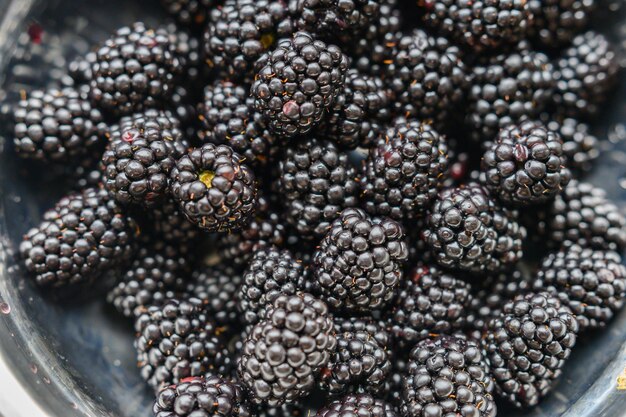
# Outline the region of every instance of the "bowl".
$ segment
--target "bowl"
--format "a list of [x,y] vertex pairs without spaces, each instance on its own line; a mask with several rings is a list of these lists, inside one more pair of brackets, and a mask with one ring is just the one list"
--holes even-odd
[[[38,223],[41,215],[69,189],[54,172],[39,164],[17,160],[13,155],[7,112],[24,90],[70,83],[65,71],[69,61],[104,39],[117,28],[137,20],[157,22],[163,19],[158,2],[145,0],[49,0],[0,0],[0,116],[0,170],[0,416],[13,417],[105,417],[149,416],[153,394],[141,378],[136,367],[132,326],[114,314],[101,297],[84,300],[77,294],[71,298],[58,299],[37,289],[20,269],[15,257],[15,251],[25,231]],[[626,415],[626,390],[619,390],[618,376],[626,376],[626,308],[613,320],[605,331],[588,334],[580,339],[556,387],[538,407],[525,411],[503,409],[499,415],[505,417],[616,417]],[[622,82],[595,131],[603,141],[601,158],[586,180],[603,188],[622,210],[626,210],[626,82]],[[626,7],[618,0],[604,3],[596,21],[601,23],[601,30],[623,48],[626,43]]]

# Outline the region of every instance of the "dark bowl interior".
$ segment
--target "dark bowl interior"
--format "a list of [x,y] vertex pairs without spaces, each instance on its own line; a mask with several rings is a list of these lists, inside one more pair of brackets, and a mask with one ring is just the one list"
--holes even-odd
[[[15,263],[14,252],[26,230],[37,223],[41,215],[68,189],[55,173],[43,166],[18,160],[13,156],[6,120],[0,119],[0,355],[20,383],[49,416],[100,416],[133,417],[150,415],[152,394],[140,377],[135,361],[132,326],[113,313],[100,297],[82,301],[78,294],[60,299],[37,290]],[[0,109],[5,113],[23,90],[67,82],[63,75],[70,59],[87,51],[92,44],[102,40],[117,27],[139,20],[158,21],[163,18],[157,1],[99,0],[60,0],[56,1],[0,0]],[[589,334],[580,340],[555,391],[538,407],[529,411],[502,410],[500,416],[523,416],[614,417],[623,415],[626,408],[626,392],[617,390],[617,378],[626,366],[626,311],[622,311],[606,331]],[[626,209],[626,103],[626,81],[606,109],[596,132],[603,141],[602,157],[586,180],[604,188],[621,209]],[[625,7],[618,0],[604,6],[597,19],[602,29],[622,46],[626,39]],[[6,379],[0,374],[0,388]],[[40,29],[44,33],[38,43]]]

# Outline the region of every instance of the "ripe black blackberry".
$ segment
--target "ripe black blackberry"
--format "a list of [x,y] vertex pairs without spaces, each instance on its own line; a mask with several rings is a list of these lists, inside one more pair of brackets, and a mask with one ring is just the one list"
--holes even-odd
[[106,272],[129,263],[134,252],[134,241],[138,230],[134,219],[127,215],[121,207],[103,189],[89,188],[80,193],[73,193],[63,198],[51,209],[46,212],[40,224],[27,232],[19,248],[26,269],[33,277],[38,285],[48,287],[62,287],[76,284],[93,282]]
[[403,276],[402,269],[408,257],[408,250],[402,225],[395,221],[387,218],[372,218],[360,209],[353,208],[344,210],[334,222],[315,253],[312,263],[312,287],[333,309],[348,311],[354,313],[370,313],[374,310],[381,310],[390,303]]
[[279,163],[279,171],[278,188],[283,199],[285,217],[287,221],[302,237],[317,240],[323,237],[344,209],[357,206],[359,189],[356,170],[349,160],[348,154],[340,151],[334,143],[307,136],[286,149]]
[[335,325],[337,346],[328,364],[322,371],[320,381],[321,389],[333,395],[343,394],[349,392],[376,394],[381,393],[386,387],[385,383],[391,371],[391,352],[376,339],[376,335],[364,330],[343,330],[340,325]]
[[397,417],[398,415],[393,407],[381,400],[375,398],[367,394],[350,394],[334,401],[317,411],[315,417],[351,417],[355,416],[380,417]]
[[595,161],[600,156],[600,144],[598,138],[590,132],[591,128],[588,124],[580,122],[574,119],[559,117],[555,118],[544,113],[540,119],[546,124],[547,129],[558,133],[563,141],[563,152],[567,160],[567,166],[575,174],[579,174],[587,172],[591,170]]
[[476,1],[458,0],[425,0],[418,3],[424,11],[423,20],[442,35],[462,44],[479,53],[483,53],[502,49],[525,38],[528,31],[533,25],[533,14],[529,3],[525,0],[480,0]]
[[445,38],[432,36],[421,30],[417,29],[409,34],[390,34],[384,39],[387,58],[383,59],[384,69],[384,78],[394,94],[396,115],[407,117],[414,117],[422,121],[431,120],[435,122],[435,127],[440,128],[449,117],[451,113],[464,97],[467,86],[467,70],[461,58],[460,50],[448,42]]
[[377,321],[370,317],[359,317],[353,316],[348,318],[340,317],[335,317],[334,322],[337,334],[342,333],[351,333],[364,332],[369,334],[370,338],[374,340],[382,347],[391,347],[392,343],[391,336],[387,328],[387,323],[381,320]]
[[471,285],[450,275],[433,265],[420,265],[413,270],[405,280],[404,286],[400,291],[390,317],[390,327],[399,345],[410,347],[414,346],[417,341],[428,338],[431,334],[450,334],[465,327],[468,313],[473,300]]
[[562,367],[576,341],[578,330],[578,323],[568,308],[562,306],[558,299],[545,293],[530,293],[526,295],[521,295],[506,303],[503,308],[503,314],[490,320],[487,331],[483,338],[483,342],[496,386],[496,392],[518,407],[527,407],[536,405],[539,401],[551,388],[555,380],[560,376]]
[[211,375],[204,378],[188,378],[177,384],[166,388],[158,392],[153,407],[153,412],[155,417],[248,417],[250,413],[243,391],[239,385],[219,376]]
[[267,248],[272,246],[281,247],[285,245],[285,226],[282,222],[277,212],[271,208],[268,199],[262,195],[259,195],[257,209],[253,218],[241,230],[232,232],[219,236],[217,243],[217,249],[221,260],[232,264],[238,267],[242,267],[247,265],[254,254],[256,250]]
[[211,318],[218,326],[233,325],[239,325],[242,321],[237,307],[239,300],[239,294],[243,279],[241,272],[223,262],[215,266],[202,266],[194,271],[187,289],[188,294],[202,301],[204,309]]
[[306,406],[301,402],[297,402],[294,404],[283,404],[279,406],[275,407],[270,407],[262,405],[256,407],[253,411],[255,417],[308,417],[308,410]]
[[265,54],[257,61],[255,80],[251,89],[251,94],[255,100],[255,108],[269,120],[269,128],[278,137],[290,137],[307,133],[320,122],[325,113],[331,106],[343,88],[349,60],[337,46],[324,43],[308,33],[299,31],[290,38],[280,40],[274,50]]
[[390,118],[390,93],[385,87],[381,78],[362,74],[356,69],[350,69],[347,73],[344,87],[338,96],[325,118],[322,129],[327,137],[343,148],[353,149],[359,146],[364,147],[372,146],[382,131],[384,123]]
[[242,164],[243,158],[226,145],[216,145],[208,143],[198,148],[193,149],[177,161],[171,172],[170,185],[170,190],[173,197],[180,205],[181,209],[188,218],[201,228],[212,232],[238,229],[247,222],[255,210],[257,202],[257,188],[253,173],[246,165]]
[[266,123],[259,113],[254,110],[254,99],[249,96],[249,87],[235,84],[229,81],[219,80],[213,84],[206,87],[204,91],[204,101],[199,106],[199,110],[202,127],[201,133],[203,140],[216,144],[226,144],[231,146],[234,150],[245,158],[246,163],[252,166],[266,166],[271,162],[277,151],[276,138],[268,131]]
[[135,328],[137,335],[135,342],[137,353],[137,361],[142,376],[152,388],[157,389],[165,386],[182,382],[185,378],[193,376],[203,376],[209,372],[214,374],[227,375],[233,364],[228,351],[218,336],[220,331],[209,319],[200,299],[190,298],[185,301],[169,300],[159,307],[150,307],[136,319]]
[[569,44],[577,33],[581,31],[586,27],[592,13],[595,9],[597,5],[595,0],[530,0],[529,5],[534,17],[534,22],[529,29],[529,37],[533,39],[543,46],[554,49]]
[[474,182],[459,187],[446,189],[439,194],[428,215],[426,228],[423,232],[423,236],[437,262],[444,267],[468,272],[497,271],[504,269],[518,261],[523,255],[522,244],[526,234],[525,228],[518,223],[516,211],[502,207],[492,198],[484,187]]
[[569,182],[572,176],[567,166],[567,162],[563,147],[563,141],[556,131],[549,130],[542,122],[524,121],[519,124],[506,127],[499,132],[494,141],[482,157],[482,170],[484,174],[484,183],[488,189],[504,203],[519,206],[541,203],[553,199]]
[[556,84],[554,100],[557,113],[583,120],[591,119],[599,113],[617,80],[620,68],[618,58],[609,41],[601,34],[589,31],[574,38],[570,47],[563,52],[555,64],[555,74]]
[[16,152],[20,157],[58,163],[69,163],[99,153],[106,143],[106,136],[108,129],[99,110],[92,108],[91,104],[81,94],[78,90],[68,87],[61,90],[54,89],[33,91],[20,100],[13,111],[14,135],[13,141]]
[[365,164],[361,184],[365,209],[372,215],[386,216],[396,220],[412,220],[420,215],[428,208],[446,179],[448,168],[448,149],[446,139],[429,125],[413,120],[398,119],[393,126],[388,128],[375,148],[371,149]]
[[212,8],[217,7],[220,2],[219,0],[161,0],[161,2],[166,11],[177,19],[183,25],[193,28],[200,28],[206,23],[208,16]]
[[143,246],[139,249],[131,266],[124,274],[114,288],[110,290],[107,296],[107,301],[112,304],[124,317],[135,318],[152,306],[162,306],[167,299],[173,298],[184,292],[186,283],[185,277],[191,270],[190,261],[175,247],[160,241],[155,241],[149,246]]
[[548,57],[542,53],[531,50],[526,42],[521,42],[512,52],[498,55],[487,59],[487,62],[475,66],[470,75],[470,87],[467,99],[466,124],[472,131],[471,135],[474,140],[485,143],[487,148],[500,129],[527,119],[534,119],[545,109],[552,99],[552,95],[555,84],[553,67]]
[[157,204],[150,208],[147,219],[149,226],[153,231],[156,240],[161,240],[171,245],[177,246],[179,250],[184,253],[194,252],[196,243],[201,234],[201,230],[184,215],[180,209],[178,203],[168,196]]
[[180,60],[174,50],[171,33],[164,28],[152,29],[139,21],[130,26],[121,28],[97,50],[95,60],[91,66],[90,95],[93,104],[103,110],[118,115],[129,115],[147,108],[157,108],[164,105],[172,96],[175,79],[182,69]]
[[264,53],[272,48],[278,39],[290,36],[294,30],[286,2],[279,0],[226,0],[223,6],[212,10],[204,37],[206,58],[210,66],[225,72],[227,77],[248,80],[252,79],[252,70],[256,61]]
[[478,344],[470,339],[454,336],[444,335],[436,338],[421,341],[410,353],[407,372],[403,380],[402,400],[400,408],[401,416],[416,417],[452,415],[470,415],[478,417],[496,417],[496,406],[492,396],[493,384],[489,374],[489,368]]
[[243,281],[238,294],[238,302],[239,310],[243,317],[243,321],[248,324],[256,324],[265,317],[266,309],[282,294],[295,295],[304,277],[305,270],[303,265],[294,258],[288,250],[280,250],[274,247],[269,247],[256,250],[243,276]]
[[548,209],[549,214],[547,227],[550,243],[556,247],[575,243],[581,246],[604,250],[613,250],[621,253],[626,247],[626,220],[618,207],[607,199],[605,191],[591,184],[573,180],[555,199]]
[[538,290],[546,290],[554,296],[559,298],[562,304],[568,306],[578,321],[580,330],[603,327],[623,305],[626,294],[626,269],[622,264],[622,259],[617,252],[584,248],[574,245],[566,249],[550,254],[544,259],[533,286]]
[[144,113],[140,113],[123,118],[118,127],[113,130],[111,139],[102,157],[102,168],[104,176],[104,186],[119,203],[126,204],[140,204],[151,206],[164,197],[168,187],[170,173],[177,159],[184,155],[189,145],[183,137],[179,126],[179,122],[171,113],[155,110],[148,110]]
[[282,295],[277,298],[271,308],[267,310],[265,318],[254,326],[244,343],[241,356],[238,361],[238,369],[239,377],[250,393],[250,400],[255,403],[263,403],[273,407],[286,403],[293,403],[311,391],[320,372],[328,363],[336,345],[332,318],[329,314],[325,303],[306,293],[300,293],[292,296]]

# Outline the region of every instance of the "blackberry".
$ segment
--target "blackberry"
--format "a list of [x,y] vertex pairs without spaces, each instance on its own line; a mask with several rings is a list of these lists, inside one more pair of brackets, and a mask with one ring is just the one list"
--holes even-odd
[[365,317],[351,317],[347,318],[339,317],[335,317],[334,323],[337,334],[344,333],[368,333],[370,339],[373,339],[376,343],[382,347],[390,347],[392,343],[391,336],[384,321],[377,321],[371,318]]
[[461,329],[465,326],[468,312],[473,299],[471,292],[471,286],[467,283],[450,275],[433,265],[420,265],[414,269],[405,281],[404,286],[400,291],[391,314],[390,327],[399,344],[410,347],[420,340],[428,338],[431,334],[450,334]]
[[471,135],[474,140],[484,142],[486,149],[502,127],[518,123],[526,119],[537,118],[550,102],[555,84],[554,71],[548,57],[542,53],[530,50],[527,43],[522,42],[512,52],[491,57],[486,62],[475,66],[470,75],[470,87],[467,99],[466,124],[472,131]]
[[477,52],[482,53],[501,49],[525,38],[528,31],[533,25],[533,16],[530,3],[525,0],[485,0],[481,1],[453,0],[425,0],[419,3],[424,11],[424,21],[438,32],[454,41],[462,44]]
[[518,407],[527,407],[536,405],[539,401],[551,388],[555,379],[560,376],[562,367],[576,341],[578,326],[576,319],[557,299],[545,293],[530,293],[526,295],[521,295],[506,303],[503,308],[503,314],[490,320],[483,342],[496,386],[496,392]]
[[255,209],[257,201],[257,191],[255,179],[252,172],[246,165],[242,164],[242,157],[226,145],[216,145],[209,143],[192,150],[177,161],[171,172],[170,189],[173,197],[180,205],[182,211],[190,220],[200,227],[212,232],[238,229],[248,221]]
[[193,28],[202,27],[206,22],[210,12],[213,7],[217,7],[220,2],[219,0],[161,0],[161,2],[166,11],[177,19],[182,24]]
[[189,260],[175,247],[158,241],[149,246],[144,246],[139,249],[131,266],[123,275],[120,281],[108,294],[107,299],[120,313],[126,317],[133,318],[138,316],[151,306],[161,306],[166,300],[174,297],[185,290],[185,278],[190,269]]
[[306,293],[295,295],[280,295],[266,314],[265,319],[255,325],[244,343],[241,356],[238,362],[238,373],[242,382],[250,392],[251,401],[255,403],[264,403],[273,407],[286,403],[292,403],[314,389],[316,379],[322,369],[327,366],[336,345],[332,319],[325,303]]
[[285,226],[283,225],[279,216],[275,211],[271,209],[268,199],[260,194],[257,209],[254,216],[247,225],[240,230],[220,236],[217,242],[218,252],[222,261],[231,263],[238,267],[247,265],[254,254],[256,250],[267,248],[273,246],[280,247],[284,246],[285,240]]
[[228,144],[237,152],[244,157],[246,162],[252,166],[265,166],[271,162],[277,151],[277,140],[269,131],[265,121],[258,112],[254,111],[254,100],[249,95],[249,88],[243,85],[236,85],[229,81],[219,80],[212,85],[205,87],[204,102],[200,106],[203,140],[217,144]]
[[231,325],[237,325],[242,322],[237,306],[239,302],[238,297],[242,283],[242,274],[234,268],[223,263],[216,266],[202,266],[193,272],[191,281],[188,287],[188,293],[193,297],[202,301],[205,311],[217,325],[222,326]]
[[595,0],[531,0],[528,7],[532,10],[534,17],[534,22],[529,29],[529,36],[542,45],[552,49],[557,48],[570,43],[576,34],[586,27],[590,17],[597,5]]
[[380,0],[289,0],[289,9],[294,19],[296,28],[314,33],[320,37],[331,38],[341,35],[356,38],[374,21],[380,16]]
[[135,342],[138,365],[141,369],[141,375],[148,383],[154,389],[182,382],[186,378],[193,376],[202,376],[209,372],[226,376],[232,366],[230,355],[217,335],[221,332],[209,319],[200,300],[191,297],[187,301],[169,300],[161,306],[151,306],[136,319],[135,328],[137,335]]
[[617,252],[584,248],[574,245],[566,249],[548,255],[543,261],[534,283],[535,288],[539,290],[546,290],[559,299],[562,303],[570,308],[578,321],[580,330],[603,327],[623,305],[626,294],[626,269],[622,264],[622,259]]
[[496,406],[492,396],[493,383],[489,375],[489,369],[481,350],[477,343],[471,340],[453,336],[445,335],[421,341],[410,353],[407,372],[403,380],[402,400],[400,410],[403,416],[414,417],[446,415],[470,415],[482,417],[496,417]]
[[134,219],[128,216],[118,204],[108,196],[107,192],[97,188],[89,188],[80,193],[73,193],[63,198],[51,209],[46,212],[40,224],[27,232],[19,248],[26,270],[34,277],[38,285],[48,287],[62,287],[75,284],[92,282],[104,273],[128,263],[134,252],[134,241],[137,229]]
[[513,264],[523,256],[522,243],[526,235],[526,229],[518,223],[516,211],[501,207],[489,194],[484,186],[471,182],[463,186],[446,189],[440,193],[427,218],[427,227],[423,232],[423,236],[438,263],[447,268],[471,272],[492,271],[502,270]]
[[554,100],[557,112],[570,117],[578,118],[582,120],[591,119],[599,113],[618,78],[618,74],[620,69],[617,55],[608,40],[601,34],[589,31],[574,38],[571,46],[562,53],[555,65],[555,73],[556,85]]
[[243,276],[243,282],[239,291],[239,310],[243,317],[243,321],[249,324],[254,324],[262,320],[265,315],[267,306],[271,305],[281,294],[292,295],[296,294],[299,285],[303,279],[305,271],[303,265],[294,259],[288,250],[282,250],[272,247],[256,250]]
[[254,417],[308,417],[308,411],[303,403],[298,402],[294,404],[285,404],[275,407],[262,406],[257,406],[254,412]]
[[158,204],[150,208],[148,219],[157,239],[172,245],[176,245],[181,252],[188,253],[193,251],[196,242],[201,234],[201,230],[195,224],[191,223],[181,211],[178,204],[170,197],[167,197]]
[[432,36],[421,30],[415,30],[409,34],[389,35],[385,40],[385,47],[389,56],[383,60],[385,80],[394,94],[396,114],[407,117],[414,117],[422,121],[431,120],[435,122],[435,127],[440,128],[449,117],[451,113],[464,97],[467,86],[467,70],[461,58],[460,50],[448,42],[445,38]]
[[247,405],[243,391],[239,385],[221,377],[212,375],[205,378],[188,378],[173,386],[168,387],[158,392],[153,407],[154,417],[190,417],[194,416],[219,417],[247,417],[251,415]]
[[343,397],[332,402],[317,412],[315,417],[350,417],[354,416],[373,417],[397,417],[398,415],[392,406],[367,394],[362,394],[356,395],[352,394]]
[[543,114],[541,119],[546,125],[547,129],[558,133],[563,141],[563,152],[567,160],[567,167],[576,174],[584,173],[591,170],[595,161],[600,156],[600,144],[598,138],[590,132],[591,128],[588,124],[580,122],[571,118],[565,118],[559,117],[555,119],[546,117],[547,115]]
[[275,49],[259,58],[256,64],[256,76],[250,92],[255,100],[255,108],[269,120],[269,128],[278,137],[291,137],[310,132],[313,127],[317,125],[340,93],[343,87],[349,60],[336,45],[329,45],[314,38],[310,33],[299,31],[290,38],[280,40]]
[[383,218],[371,218],[362,209],[345,209],[334,222],[315,253],[312,264],[313,287],[333,309],[367,313],[382,309],[390,303],[403,276],[402,268],[409,255],[402,226],[394,220]]
[[550,242],[556,246],[576,243],[582,246],[605,250],[609,249],[621,252],[626,246],[626,220],[617,206],[608,200],[604,190],[594,185],[573,180],[555,199],[549,209],[549,220],[548,227]]
[[107,127],[99,110],[92,108],[91,104],[81,95],[79,91],[69,87],[61,90],[54,89],[48,90],[35,90],[20,100],[13,112],[14,132],[14,147],[19,157],[41,160],[47,162],[66,163],[84,158],[100,151],[106,142]]
[[277,39],[290,36],[294,29],[286,3],[281,0],[226,0],[224,5],[211,11],[204,39],[206,57],[210,66],[226,72],[227,76],[235,78],[251,79],[251,72],[257,59],[264,53],[273,47]]
[[504,203],[521,206],[540,203],[550,200],[568,184],[571,178],[571,173],[566,166],[567,162],[564,154],[563,141],[557,132],[550,130],[540,122],[526,121],[516,125],[511,125],[501,130],[496,137],[493,143],[482,157],[482,169],[484,173],[484,183],[488,189]]
[[386,89],[381,78],[362,74],[357,69],[350,69],[347,73],[344,87],[330,109],[323,123],[322,129],[327,137],[343,148],[353,149],[359,146],[372,146],[383,129],[383,125],[390,117],[390,94]]
[[179,122],[170,113],[156,110],[149,110],[144,113],[136,114],[122,119],[118,128],[113,130],[111,139],[102,157],[102,166],[104,177],[104,186],[119,203],[126,204],[142,204],[150,206],[163,197],[167,191],[170,173],[177,159],[184,155],[189,145],[183,138],[179,126]]
[[364,166],[364,174],[361,182],[366,209],[370,214],[389,217],[396,220],[411,220],[417,217],[428,208],[446,179],[448,168],[448,150],[446,139],[427,124],[412,120],[399,119],[393,126],[389,127],[377,147],[371,150]]
[[347,153],[342,152],[331,142],[310,137],[299,140],[294,146],[287,148],[279,164],[279,189],[284,199],[286,221],[302,236],[315,239],[323,237],[344,209],[357,206],[359,189],[356,170],[351,164]]
[[320,384],[321,388],[332,395],[336,395],[351,392],[377,394],[382,392],[386,387],[385,382],[391,371],[391,352],[376,339],[376,335],[364,330],[353,330],[345,331],[336,325],[337,346],[326,368],[322,369]]
[[154,29],[146,27],[144,23],[136,22],[131,26],[121,28],[96,51],[96,58],[91,66],[90,97],[94,105],[110,113],[122,115],[129,115],[147,108],[162,107],[172,96],[175,79],[181,73],[181,63],[174,50],[171,33],[164,28]]

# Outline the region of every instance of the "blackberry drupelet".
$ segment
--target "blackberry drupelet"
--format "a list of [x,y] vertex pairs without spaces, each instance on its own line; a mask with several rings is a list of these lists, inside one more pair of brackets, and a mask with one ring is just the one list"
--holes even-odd
[[459,48],[449,43],[445,38],[432,36],[421,30],[417,29],[408,34],[389,34],[385,39],[387,57],[383,59],[384,69],[384,78],[395,96],[396,115],[407,117],[415,117],[421,121],[432,120],[435,124],[436,129],[442,127],[465,95],[467,87],[467,70],[462,60]]
[[295,22],[297,29],[307,31],[323,38],[335,38],[341,35],[350,39],[358,38],[361,33],[366,30],[368,26],[380,16],[380,0],[289,0],[289,10]]
[[502,127],[518,123],[526,119],[534,119],[546,108],[552,99],[552,95],[555,84],[554,71],[548,57],[542,53],[530,50],[527,42],[521,42],[512,52],[488,58],[486,63],[481,63],[475,66],[470,75],[470,87],[467,99],[466,124],[472,131],[471,135],[474,140],[484,143],[486,149]]
[[431,334],[450,334],[461,329],[466,325],[466,321],[470,306],[473,301],[470,284],[454,277],[434,265],[420,265],[413,270],[406,279],[403,287],[400,291],[390,316],[390,328],[399,345],[410,347],[420,340],[428,338]]
[[387,218],[372,218],[359,208],[345,209],[334,222],[316,251],[312,263],[312,287],[334,310],[343,310],[354,313],[367,313],[371,314],[372,310],[380,310],[389,305],[403,276],[402,269],[408,257],[408,250],[402,225],[395,221]]
[[402,398],[400,409],[401,415],[409,417],[425,417],[449,415],[463,415],[481,417],[496,417],[496,405],[492,396],[493,384],[489,374],[489,368],[478,344],[470,339],[454,336],[444,335],[436,338],[423,340],[410,352],[408,367],[403,382]]
[[256,251],[274,246],[281,247],[285,245],[285,226],[277,212],[270,205],[268,199],[262,195],[259,195],[257,209],[254,216],[247,225],[240,230],[219,236],[217,243],[217,249],[222,262],[228,262],[238,267],[246,266]]
[[254,326],[244,343],[241,356],[238,361],[238,371],[241,381],[249,391],[251,401],[255,403],[264,403],[273,407],[286,403],[293,403],[313,389],[320,372],[328,363],[336,345],[332,318],[325,303],[306,293],[300,293],[292,296],[282,295],[278,297],[271,308],[267,310],[265,318]]
[[126,204],[142,204],[149,207],[164,197],[168,187],[170,173],[177,159],[184,155],[189,145],[183,137],[179,126],[179,122],[171,113],[154,110],[148,110],[144,113],[139,113],[132,116],[122,118],[118,128],[113,130],[111,139],[102,157],[102,168],[104,176],[104,186],[119,203]]
[[383,80],[379,77],[362,74],[357,69],[350,69],[347,73],[344,87],[330,109],[323,123],[322,129],[327,137],[343,148],[348,149],[353,149],[357,147],[367,147],[373,145],[383,129],[383,125],[390,117],[390,93],[383,84]]
[[211,232],[220,231],[235,230],[246,224],[256,208],[257,200],[257,191],[256,182],[252,171],[242,163],[243,158],[226,145],[216,145],[208,143],[194,149],[178,160],[171,172],[170,185],[170,190],[173,197],[180,205],[181,209],[189,219],[201,228]]
[[280,295],[285,294],[290,296],[296,293],[304,278],[305,268],[300,262],[293,258],[289,250],[280,250],[274,247],[269,247],[256,251],[243,275],[243,281],[238,294],[238,302],[239,310],[243,317],[243,321],[248,324],[255,324],[264,318],[268,306],[272,305]]
[[96,53],[92,51],[88,51],[84,56],[78,56],[73,59],[68,65],[68,74],[72,79],[76,85],[87,85],[92,77],[91,68],[93,64],[96,60]]
[[587,26],[590,16],[597,6],[596,0],[530,0],[529,6],[534,16],[534,22],[529,29],[529,37],[536,41],[543,46],[554,49],[569,44],[577,33],[581,31]]
[[202,266],[193,272],[188,288],[188,293],[193,297],[202,301],[204,309],[211,318],[218,326],[235,325],[239,325],[242,321],[237,306],[239,302],[239,294],[243,279],[241,272],[229,265],[226,265],[222,260],[221,264],[214,266]]
[[131,266],[122,276],[120,280],[114,288],[110,290],[107,296],[107,301],[115,307],[117,311],[126,317],[133,318],[138,316],[152,306],[161,306],[168,299],[176,297],[184,292],[186,283],[185,279],[191,268],[190,261],[175,247],[160,241],[156,241],[150,246],[144,246],[139,249]]
[[287,148],[279,164],[278,188],[284,201],[284,216],[287,221],[301,237],[318,240],[326,234],[331,225],[344,209],[358,205],[359,186],[355,167],[351,165],[348,154],[337,149],[335,143],[311,137],[298,140],[294,145]]
[[258,58],[275,45],[277,39],[290,36],[294,30],[286,2],[279,0],[226,0],[224,5],[211,11],[204,38],[206,58],[210,66],[226,73],[226,77],[248,80],[252,79],[252,70]]
[[542,122],[524,121],[519,124],[506,127],[499,132],[494,141],[482,157],[482,170],[484,174],[484,185],[505,204],[523,206],[545,202],[554,198],[569,182],[572,176],[567,166],[567,162],[563,147],[563,141],[556,131],[549,130]]
[[549,254],[543,261],[535,279],[534,286],[537,290],[544,290],[560,299],[561,303],[569,307],[578,321],[580,330],[603,327],[623,306],[626,295],[626,269],[622,264],[622,259],[617,252],[584,248],[574,245],[558,252]]
[[504,269],[518,261],[523,256],[522,243],[526,235],[526,229],[518,223],[517,212],[500,206],[489,194],[485,187],[473,182],[458,187],[446,189],[440,193],[432,207],[427,218],[427,227],[423,232],[423,236],[436,261],[443,267],[469,272],[496,271]]
[[274,50],[263,55],[256,63],[256,76],[250,92],[255,100],[255,108],[269,120],[269,128],[278,137],[291,137],[307,133],[320,122],[325,113],[332,105],[342,90],[350,59],[335,45],[328,45],[306,32],[299,31],[290,38],[280,40]]
[[202,126],[201,134],[203,141],[219,144],[226,144],[232,147],[234,151],[243,156],[247,164],[254,167],[268,165],[278,151],[276,138],[269,132],[265,121],[258,112],[254,111],[254,100],[249,95],[249,87],[235,84],[229,81],[219,80],[213,84],[206,87],[204,91],[204,101],[199,107],[200,118]]
[[61,90],[54,89],[33,91],[20,100],[13,111],[14,135],[13,141],[16,152],[20,157],[58,163],[68,163],[99,153],[106,143],[106,137],[108,129],[99,110],[92,108],[91,104],[81,94],[78,90],[68,87]]
[[607,199],[605,191],[592,184],[573,180],[555,199],[548,209],[549,213],[548,229],[550,242],[553,246],[566,246],[575,243],[581,246],[604,250],[613,250],[621,253],[626,246],[626,220],[617,206]]
[[486,53],[500,50],[525,38],[527,33],[532,26],[534,17],[529,2],[525,0],[480,0],[476,1],[458,0],[425,0],[418,3],[424,11],[424,22],[442,35],[452,40],[468,47],[477,53]]
[[387,324],[383,321],[377,321],[370,317],[358,317],[354,316],[349,318],[335,317],[334,322],[337,334],[342,333],[350,333],[365,332],[369,334],[371,339],[374,339],[381,347],[388,347],[392,345],[391,335],[387,328]]
[[212,8],[217,8],[221,0],[161,0],[161,2],[166,11],[177,19],[183,25],[193,28],[198,28],[203,26],[206,22]]
[[593,119],[600,111],[618,78],[618,74],[620,70],[619,60],[609,41],[601,34],[589,31],[574,38],[570,47],[563,52],[555,64],[555,73],[556,85],[554,100],[557,113],[583,120]]
[[193,376],[202,376],[209,372],[216,374],[227,375],[233,364],[227,349],[218,337],[221,331],[209,319],[200,299],[190,298],[185,301],[169,300],[161,306],[149,308],[136,319],[135,328],[137,335],[135,342],[137,353],[137,361],[142,376],[152,388],[156,389],[181,382],[186,378]]
[[130,26],[121,28],[96,51],[96,58],[91,66],[90,97],[94,105],[115,115],[128,115],[149,108],[157,108],[164,105],[172,96],[175,79],[182,70],[181,63],[174,49],[172,35],[167,29],[154,29],[146,27],[144,23],[137,22]]
[[89,188],[80,193],[73,193],[63,198],[52,208],[45,213],[41,223],[27,232],[19,248],[26,270],[34,277],[37,284],[46,287],[63,287],[76,284],[93,282],[106,272],[129,263],[134,251],[134,241],[138,230],[134,219],[128,216],[124,211],[103,189]]
[[316,412],[315,417],[351,417],[355,416],[366,417],[398,417],[398,415],[393,407],[381,400],[375,398],[367,394],[350,394],[334,401]]
[[578,330],[578,323],[568,308],[562,306],[558,299],[545,293],[531,293],[514,298],[503,306],[503,314],[490,320],[483,342],[496,386],[496,392],[518,407],[527,407],[536,405],[542,397],[546,395],[556,379],[560,376],[562,367],[576,341]]
[[242,389],[239,385],[219,376],[212,375],[205,378],[187,378],[175,385],[166,388],[158,392],[153,407],[154,417],[247,417],[251,415]]
[[384,134],[376,147],[371,150],[365,163],[361,184],[365,209],[372,215],[386,216],[399,221],[403,220],[410,221],[418,217],[428,208],[446,179],[448,168],[448,149],[446,139],[429,125],[413,120],[398,119]]

